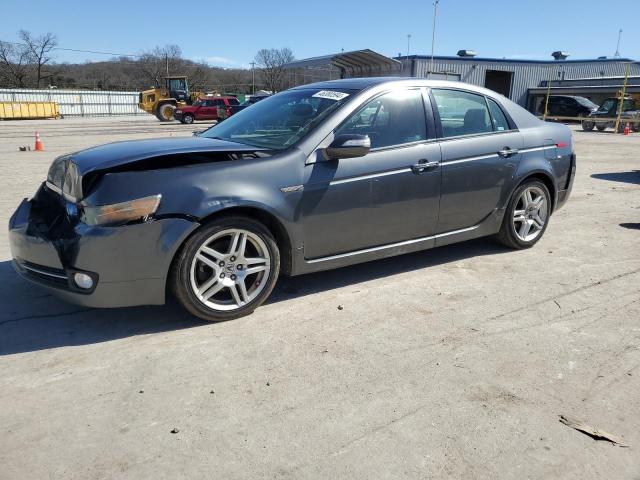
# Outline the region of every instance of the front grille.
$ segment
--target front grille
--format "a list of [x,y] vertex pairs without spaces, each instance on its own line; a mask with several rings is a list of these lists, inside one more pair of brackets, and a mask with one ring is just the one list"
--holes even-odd
[[18,263],[25,275],[37,282],[60,288],[68,289],[69,284],[67,273],[62,269],[55,268],[36,264],[22,260],[17,260]]

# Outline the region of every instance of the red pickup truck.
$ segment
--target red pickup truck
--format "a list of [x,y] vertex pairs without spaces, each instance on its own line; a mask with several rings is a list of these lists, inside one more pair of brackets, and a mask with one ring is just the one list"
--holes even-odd
[[174,118],[182,123],[190,124],[197,120],[219,120],[218,109],[224,109],[226,114],[225,118],[231,115],[231,106],[239,105],[237,98],[229,96],[219,96],[221,97],[205,98],[198,100],[191,105],[178,108],[174,112]]

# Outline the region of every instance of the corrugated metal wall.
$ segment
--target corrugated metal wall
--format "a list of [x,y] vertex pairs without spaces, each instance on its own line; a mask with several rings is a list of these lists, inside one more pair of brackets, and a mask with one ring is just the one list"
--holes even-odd
[[58,102],[62,116],[95,116],[128,115],[148,115],[143,111],[137,107],[139,96],[138,92],[106,91],[40,89],[0,89],[0,101],[21,102]]
[[[492,70],[513,72],[510,99],[526,108],[528,89],[539,86],[542,81],[551,80],[608,76],[624,76],[626,68],[626,63],[613,61],[567,62],[562,61],[543,63],[508,61],[494,61],[482,59],[469,59],[461,60],[436,58],[434,60],[433,71],[459,75],[460,81],[480,86],[485,86],[485,79],[487,70]],[[430,58],[402,58],[403,66],[403,74],[407,76],[426,77],[430,67]],[[631,75],[640,75],[640,67],[639,63],[631,63]]]

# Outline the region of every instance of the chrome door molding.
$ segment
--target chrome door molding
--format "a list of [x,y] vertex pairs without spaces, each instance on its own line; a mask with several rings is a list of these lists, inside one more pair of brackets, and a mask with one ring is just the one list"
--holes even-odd
[[305,261],[310,264],[336,260],[384,250],[401,247],[418,243],[425,242],[448,236],[472,231],[477,229],[480,224],[457,230],[419,238],[370,248],[324,257],[307,260]]

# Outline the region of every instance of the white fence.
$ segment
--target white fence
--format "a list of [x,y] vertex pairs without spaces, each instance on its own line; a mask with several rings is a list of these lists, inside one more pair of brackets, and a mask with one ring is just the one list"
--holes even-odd
[[0,89],[0,101],[19,102],[58,102],[62,116],[95,116],[128,115],[148,115],[138,107],[139,92],[74,90],[40,89]]

